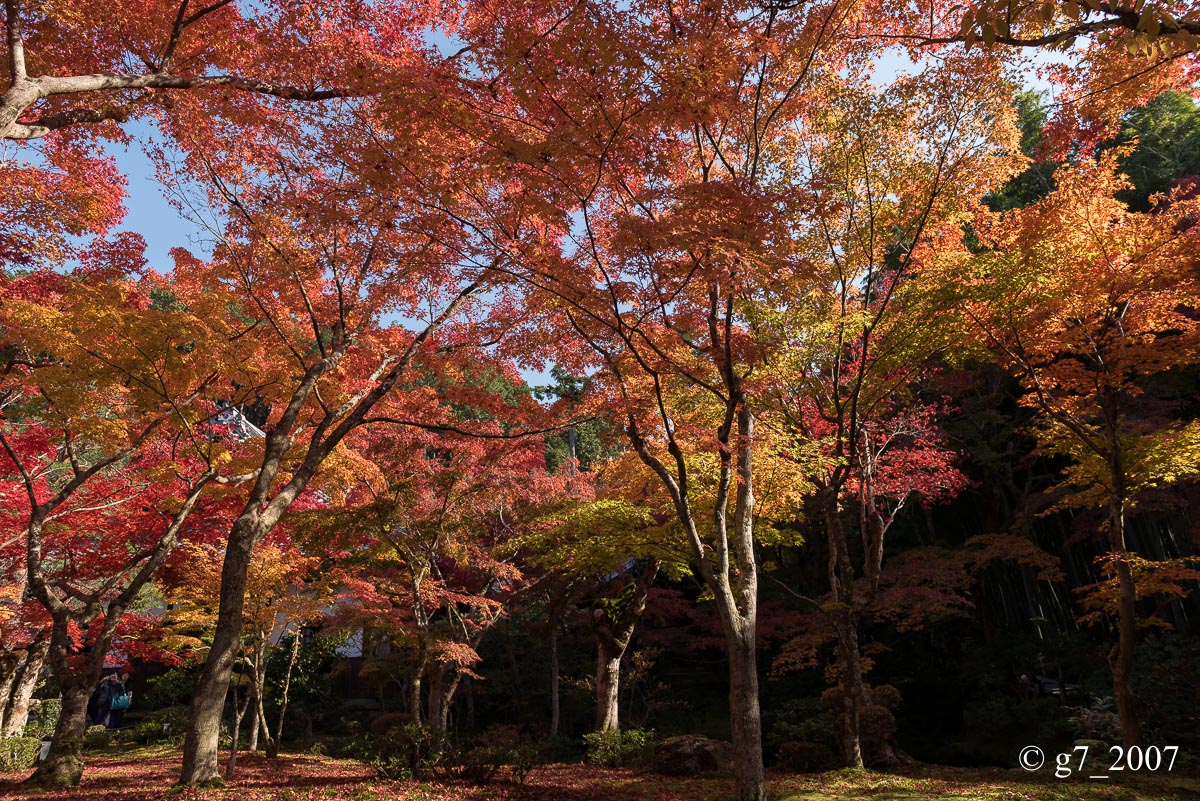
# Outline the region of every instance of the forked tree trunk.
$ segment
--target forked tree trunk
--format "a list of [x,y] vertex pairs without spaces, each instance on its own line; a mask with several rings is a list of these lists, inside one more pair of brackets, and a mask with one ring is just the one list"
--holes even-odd
[[195,691],[185,742],[179,785],[205,785],[219,781],[218,766],[219,726],[230,677],[241,635],[248,570],[253,547],[274,527],[319,470],[323,461],[390,391],[430,337],[479,289],[478,281],[464,288],[411,342],[402,354],[381,364],[374,385],[351,401],[345,416],[328,416],[312,428],[304,457],[281,488],[275,485],[286,454],[293,446],[300,413],[323,377],[338,367],[352,343],[338,324],[334,324],[334,342],[324,356],[306,369],[275,426],[267,434],[262,462],[245,506],[230,528],[222,570],[220,596],[215,634]]
[[[82,740],[87,724],[86,716],[88,701],[97,683],[117,625],[125,609],[115,603],[109,605],[108,614],[84,664],[73,663],[68,654],[68,639],[69,611],[60,602],[54,614],[55,620],[50,638],[48,655],[62,700],[62,712],[55,729],[47,758],[26,781],[30,784],[48,786],[76,786],[83,774]],[[85,612],[85,618],[92,617]]]
[[48,638],[43,638],[31,645],[17,673],[9,694],[7,708],[2,714],[3,725],[0,729],[0,737],[13,737],[20,736],[28,721],[31,700],[47,656],[50,643]]
[[621,590],[616,598],[601,602],[593,610],[593,629],[597,649],[595,730],[600,731],[619,730],[620,665],[637,624],[645,610],[648,593],[658,573],[659,560],[651,558],[640,576]]
[[[207,484],[215,474],[208,472],[192,487],[184,502],[160,537],[150,554],[139,567],[136,560],[127,567],[136,571],[124,588],[103,608],[99,594],[88,597],[82,610],[74,610],[52,590],[42,570],[42,529],[51,508],[47,506],[35,507],[26,530],[27,541],[26,562],[28,585],[52,619],[48,656],[63,699],[62,715],[58,721],[48,757],[26,781],[32,784],[77,785],[82,776],[83,766],[81,757],[82,739],[86,725],[87,702],[99,678],[107,654],[123,615],[130,603],[150,579],[177,540],[178,534]],[[90,653],[73,660],[68,658],[68,626],[74,623],[85,629],[97,619],[104,620],[90,645]]]
[[[758,587],[754,537],[753,448],[755,419],[742,385],[742,377],[719,356],[718,361],[726,391],[726,415],[716,434],[721,447],[719,480],[706,542],[694,512],[688,488],[688,465],[667,414],[661,413],[675,473],[653,453],[632,412],[627,419],[626,432],[640,459],[656,473],[669,493],[679,522],[689,543],[693,564],[713,595],[726,639],[730,678],[730,711],[737,801],[766,801],[766,790],[762,754],[761,717],[758,694],[756,639]],[[711,285],[709,325],[715,350],[721,325],[718,309],[733,309],[732,297],[722,303],[718,285]],[[732,526],[728,515],[731,495],[734,499]]]

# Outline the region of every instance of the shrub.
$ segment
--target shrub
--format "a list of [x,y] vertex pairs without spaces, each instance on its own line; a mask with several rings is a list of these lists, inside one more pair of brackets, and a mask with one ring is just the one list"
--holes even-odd
[[656,740],[654,731],[641,729],[596,731],[583,736],[587,746],[585,761],[590,764],[608,767],[639,767],[648,764],[652,756]]
[[1068,718],[1077,736],[1083,740],[1098,741],[1105,743],[1120,743],[1122,739],[1120,718],[1112,708],[1112,699],[1098,699],[1089,706],[1076,708]]
[[181,743],[185,735],[190,713],[189,706],[177,705],[160,709],[156,709],[145,716],[144,721],[155,723],[158,727],[158,739],[164,739],[161,732],[163,724],[170,724],[169,734],[165,736],[166,740],[173,743]]
[[478,784],[490,782],[504,770],[518,783],[524,783],[528,774],[539,762],[539,750],[514,726],[498,726],[490,729],[484,734],[479,745],[457,753],[446,770],[448,774]]
[[358,738],[351,749],[351,753],[372,766],[381,778],[394,779],[424,779],[446,764],[450,753],[450,745],[445,733],[417,724],[391,727],[383,734]]
[[160,675],[148,679],[146,693],[143,702],[150,708],[185,706],[190,703],[195,690],[198,678],[198,666],[184,666],[173,668]]
[[368,730],[372,735],[379,736],[383,736],[395,728],[412,725],[412,714],[401,712],[393,712],[379,715],[370,722],[368,726]]
[[791,701],[781,707],[767,733],[767,742],[774,752],[776,766],[784,770],[795,771],[821,771],[833,768],[839,764],[836,723],[833,715],[815,698],[805,698]]
[[[1163,636],[1148,639],[1138,647],[1138,666],[1133,675],[1134,692],[1139,704],[1143,730],[1148,740],[1179,745],[1182,751],[1193,753],[1200,751],[1200,726],[1197,719],[1197,710],[1200,706],[1200,638],[1194,637]],[[1119,738],[1109,742],[1120,742]]]
[[468,781],[477,784],[489,783],[506,763],[506,749],[502,746],[478,746],[467,751],[461,756],[457,770],[452,771]]
[[14,772],[23,771],[33,766],[36,762],[42,742],[36,737],[14,737],[12,738],[0,739],[0,772]]
[[132,728],[132,736],[135,742],[143,744],[152,744],[163,739],[162,724],[149,720],[144,720]]
[[31,702],[29,719],[24,730],[24,736],[43,739],[52,735],[60,717],[62,705],[61,698],[49,698],[47,699],[36,699]]
[[86,750],[95,750],[104,748],[110,745],[111,737],[110,733],[106,727],[102,725],[96,725],[88,727],[83,738],[82,747]]

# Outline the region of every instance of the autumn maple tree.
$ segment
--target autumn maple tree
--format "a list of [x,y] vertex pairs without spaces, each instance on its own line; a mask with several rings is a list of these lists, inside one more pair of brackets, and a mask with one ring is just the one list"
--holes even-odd
[[1039,54],[1048,65],[1047,76],[1056,86],[1055,114],[1048,131],[1050,147],[1060,152],[1094,147],[1116,131],[1123,113],[1145,103],[1166,90],[1187,90],[1196,83],[1196,54],[1200,46],[1200,16],[1194,4],[1183,0],[1154,0],[1134,2],[1119,0],[1040,0],[1032,3],[1013,0],[979,0],[971,3],[931,3],[923,7],[897,7],[886,23],[863,35],[906,47],[913,55],[926,56],[950,49],[986,50],[1003,59],[1018,59],[1027,54]]
[[[1105,509],[1100,580],[1082,593],[1086,621],[1116,616],[1119,639],[1109,659],[1126,745],[1140,740],[1131,684],[1139,598],[1179,596],[1197,573],[1189,560],[1151,560],[1129,551],[1125,521],[1153,491],[1197,476],[1200,433],[1166,386],[1200,356],[1195,260],[1198,202],[1186,180],[1136,212],[1121,204],[1123,148],[1108,140],[1123,116],[1165,90],[1194,91],[1200,16],[1187,0],[816,2],[544,0],[540,3],[238,0],[5,0],[0,145],[0,737],[20,728],[44,663],[63,697],[63,716],[34,782],[79,783],[86,700],[111,649],[134,648],[146,586],[161,582],[201,664],[185,736],[180,784],[218,783],[220,723],[232,685],[234,715],[277,752],[288,701],[272,727],[263,702],[267,657],[286,627],[297,665],[300,626],[319,618],[387,640],[405,662],[411,719],[445,731],[462,688],[484,675],[480,646],[519,603],[546,601],[552,645],[552,732],[558,734],[558,633],[581,605],[596,647],[596,728],[617,729],[621,665],[655,580],[692,581],[716,617],[728,665],[728,703],[738,801],[765,799],[759,680],[763,645],[794,620],[760,620],[760,562],[766,549],[803,547],[795,533],[812,522],[829,554],[813,598],[785,586],[812,614],[796,648],[829,653],[844,761],[862,766],[862,711],[876,706],[860,632],[877,624],[907,629],[963,611],[983,565],[1007,560],[1055,578],[1048,556],[1008,534],[972,536],[960,551],[891,552],[902,515],[952,498],[968,485],[942,428],[953,409],[937,382],[962,349],[994,357],[1020,387],[1042,453],[1065,462],[1051,507]],[[104,150],[112,143],[148,146],[170,202],[201,229],[202,245],[147,266],[138,234],[121,232],[125,180]],[[1013,101],[1034,53],[1057,91],[1045,135],[1022,153]],[[993,214],[985,201],[1030,161],[1056,184],[1033,205]],[[554,365],[572,403],[536,404],[521,376]],[[597,422],[622,444],[583,466],[575,435]]]
[[80,741],[84,730],[86,704],[125,614],[180,537],[207,484],[231,478],[218,475],[218,463],[227,450],[212,419],[216,407],[207,394],[213,375],[195,347],[203,337],[196,318],[182,311],[153,308],[152,282],[144,277],[137,243],[119,240],[98,244],[74,274],[31,273],[7,280],[2,317],[5,357],[0,444],[6,493],[14,499],[4,515],[4,540],[24,547],[23,582],[51,620],[48,654],[63,696],[63,709],[47,760],[40,765],[34,781],[75,785],[81,776]]
[[[678,535],[665,530],[659,520],[671,520],[669,516],[614,493],[608,497],[569,504],[544,516],[518,543],[530,564],[559,578],[557,603],[566,606],[590,601],[587,613],[596,647],[595,698],[595,731],[620,729],[619,701],[622,660],[645,608],[649,592],[664,562],[670,575],[679,575],[687,566],[687,554],[678,544]],[[557,610],[560,619],[566,610]]]
[[[289,690],[300,646],[302,627],[319,623],[333,601],[328,583],[318,574],[319,558],[305,554],[291,542],[286,529],[276,529],[271,540],[260,543],[254,550],[247,576],[245,610],[239,656],[243,669],[239,677],[249,686],[240,700],[235,693],[232,735],[237,744],[243,718],[249,712],[251,719],[248,750],[255,751],[262,736],[268,757],[277,756],[283,734]],[[163,622],[173,647],[199,655],[205,651],[205,635],[213,626],[221,594],[221,559],[224,542],[190,543],[173,554],[160,585],[170,606]],[[289,652],[278,718],[273,728],[268,721],[263,701],[270,654],[290,637]],[[224,775],[227,781],[235,776],[238,746],[232,747]]]
[[[796,136],[795,153],[781,165],[793,186],[806,180],[812,212],[807,224],[797,224],[796,248],[809,269],[780,281],[755,311],[757,324],[774,332],[780,343],[770,371],[759,381],[763,398],[773,414],[764,420],[790,440],[784,452],[805,469],[814,490],[809,508],[824,522],[829,555],[830,598],[827,612],[838,635],[842,689],[841,744],[846,765],[862,766],[858,710],[871,704],[863,683],[858,628],[879,593],[888,527],[907,503],[933,503],[953,497],[964,483],[937,428],[938,405],[913,394],[946,341],[942,322],[914,308],[914,248],[966,220],[982,191],[1018,165],[1008,92],[988,63],[949,59],[915,76],[899,78],[882,93],[850,81],[830,89],[830,102],[805,134]],[[862,554],[856,555],[852,540],[862,537]]]
[[[349,488],[353,500],[344,511],[314,516],[307,522],[331,547],[355,554],[344,560],[340,616],[342,624],[369,629],[403,650],[408,671],[407,698],[410,718],[445,732],[450,711],[465,678],[477,676],[479,643],[517,600],[529,580],[514,560],[510,542],[525,529],[545,497],[570,496],[576,491],[570,478],[546,473],[541,437],[506,437],[505,429],[540,409],[528,398],[514,397],[512,406],[492,398],[491,409],[464,405],[470,395],[448,404],[442,423],[404,426],[385,424],[359,440],[359,449],[372,465],[372,470],[359,474]],[[478,364],[459,381],[479,383]],[[493,378],[510,384],[514,376],[499,373]]]
[[[792,228],[821,208],[819,176],[784,167],[839,100],[839,69],[866,66],[873,52],[857,34],[884,23],[883,9],[837,2],[800,6],[688,6],[665,13],[652,5],[621,7],[587,4],[536,17],[483,8],[477,26],[464,32],[492,96],[476,102],[494,110],[483,133],[527,186],[527,208],[542,214],[521,239],[509,214],[515,277],[536,290],[530,309],[589,349],[623,415],[629,444],[668,491],[696,568],[715,597],[728,641],[731,676],[730,702],[740,799],[763,796],[754,635],[758,579],[754,552],[756,423],[760,415],[752,389],[757,375],[771,363],[772,340],[759,337],[748,302],[779,285],[795,286],[793,297],[805,297],[813,269]],[[995,106],[997,74],[986,57],[962,62],[982,98],[947,105],[927,119],[921,165],[896,182],[916,177],[936,201],[945,181],[966,194],[975,182],[963,152],[983,146],[984,106]],[[696,482],[700,452],[712,458],[715,492],[700,499]],[[902,170],[906,154],[899,147],[882,166],[869,161],[867,171]],[[923,204],[916,200],[894,222],[919,228]],[[882,257],[888,221],[869,245],[871,264]],[[931,73],[926,94],[937,94]]]
[[[300,143],[281,141],[261,153],[258,168],[213,154],[196,162],[215,205],[227,211],[229,221],[211,263],[181,254],[174,276],[182,303],[208,308],[225,344],[213,355],[229,367],[225,385],[237,388],[228,401],[234,405],[257,404],[268,410],[261,448],[244,466],[255,475],[242,510],[229,527],[217,633],[203,669],[185,749],[183,781],[205,782],[216,777],[217,726],[239,638],[244,578],[254,544],[269,533],[351,433],[364,424],[416,424],[439,412],[421,403],[430,391],[417,380],[436,367],[443,354],[464,354],[495,338],[478,294],[486,280],[487,258],[450,215],[424,212],[417,202],[423,189],[397,175],[393,181],[368,180],[355,167],[374,172],[376,164],[345,164],[337,171],[318,170],[314,163],[339,164],[339,152],[356,133],[333,118]],[[389,324],[390,315],[408,315],[412,329]],[[411,392],[401,391],[402,380],[412,373]]]
[[1057,190],[1033,205],[999,215],[984,215],[975,222],[981,245],[977,252],[950,248],[930,259],[931,273],[940,276],[973,335],[1021,380],[1024,402],[1037,412],[1036,434],[1042,450],[1071,460],[1062,477],[1058,508],[1104,508],[1103,535],[1110,553],[1105,562],[1115,584],[1118,640],[1109,657],[1124,743],[1137,745],[1141,736],[1131,684],[1137,628],[1137,564],[1144,574],[1146,565],[1128,551],[1125,520],[1145,492],[1195,475],[1200,432],[1195,424],[1139,409],[1155,396],[1154,383],[1193,360],[1200,347],[1200,325],[1191,304],[1195,297],[1196,200],[1181,192],[1159,197],[1150,213],[1132,212],[1113,196],[1129,184],[1116,170],[1117,153],[1110,151],[1096,161],[1088,160],[1056,171]]

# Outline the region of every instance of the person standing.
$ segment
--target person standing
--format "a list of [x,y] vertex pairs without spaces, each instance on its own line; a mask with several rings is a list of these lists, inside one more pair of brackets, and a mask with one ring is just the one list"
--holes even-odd
[[111,683],[109,705],[109,710],[105,724],[108,729],[112,731],[120,728],[123,721],[124,714],[130,707],[132,699],[132,693],[128,691],[127,685],[130,678],[130,672],[123,671],[118,674],[114,674],[110,677]]
[[94,724],[107,726],[111,711],[112,691],[115,674],[111,674],[102,678],[98,683],[95,691],[96,699],[96,715],[94,719]]

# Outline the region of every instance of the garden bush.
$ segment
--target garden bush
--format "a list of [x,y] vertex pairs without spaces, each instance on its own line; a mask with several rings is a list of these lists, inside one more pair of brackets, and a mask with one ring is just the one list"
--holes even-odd
[[[154,710],[145,716],[144,722],[152,722],[158,726],[158,738],[174,743],[181,743],[185,735],[190,713],[190,708],[182,705],[177,705]],[[170,724],[169,734],[164,737],[161,732],[163,724]]]
[[445,733],[417,724],[390,727],[385,733],[358,738],[351,750],[354,756],[371,765],[381,778],[423,780],[433,775],[435,771],[445,766],[451,753],[451,746]]
[[0,772],[16,772],[26,770],[35,765],[41,745],[40,739],[33,737],[14,737],[12,738],[0,739]]
[[1069,716],[1069,720],[1077,736],[1082,740],[1110,744],[1122,742],[1120,719],[1112,707],[1112,699],[1098,699],[1088,706],[1077,708]]
[[143,720],[130,730],[132,740],[140,744],[152,744],[164,739],[162,728],[162,724],[149,720]]
[[585,761],[590,764],[608,767],[640,767],[648,764],[653,755],[656,739],[654,730],[636,729],[593,732],[583,736],[587,746]]
[[504,771],[518,783],[523,783],[528,774],[539,762],[539,749],[515,726],[496,726],[486,731],[479,739],[476,745],[459,749],[450,757],[447,774],[478,784],[491,782]]
[[30,706],[29,719],[24,730],[24,736],[44,739],[52,735],[60,717],[62,704],[61,699],[57,698],[49,698],[45,699],[34,699]]
[[82,741],[82,747],[86,750],[96,750],[105,748],[111,743],[111,734],[105,726],[101,725],[95,725],[87,728]]
[[143,700],[148,708],[158,709],[162,707],[187,706],[191,701],[198,679],[198,667],[189,666],[173,668],[158,676],[147,679],[147,689]]
[[776,713],[767,733],[767,743],[774,753],[776,767],[784,770],[800,772],[826,771],[839,765],[839,759],[834,716],[825,708],[817,698],[803,698],[786,703]]
[[383,736],[395,728],[412,725],[412,715],[404,712],[392,712],[382,714],[371,720],[367,727],[368,731],[373,735],[378,736]]

